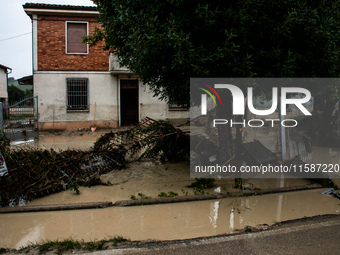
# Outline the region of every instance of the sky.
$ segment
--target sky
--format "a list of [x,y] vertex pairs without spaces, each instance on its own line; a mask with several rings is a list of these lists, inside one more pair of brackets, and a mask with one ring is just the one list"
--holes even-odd
[[0,64],[12,68],[12,73],[8,76],[18,79],[32,74],[32,29],[31,20],[28,15],[24,12],[22,5],[28,2],[35,3],[60,4],[72,5],[95,6],[91,0],[22,0],[0,0]]

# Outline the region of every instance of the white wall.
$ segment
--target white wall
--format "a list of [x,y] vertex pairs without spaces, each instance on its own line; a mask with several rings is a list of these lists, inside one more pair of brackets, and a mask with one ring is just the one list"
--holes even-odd
[[8,98],[7,89],[7,77],[6,70],[5,70],[2,68],[0,68],[0,98],[6,98],[6,99]]
[[[39,107],[39,121],[51,123],[78,121],[86,121],[90,122],[94,120],[97,121],[117,121],[120,114],[119,107],[117,107],[117,91],[119,100],[120,94],[119,79],[121,78],[126,79],[126,77],[118,77],[107,72],[100,73],[74,72],[70,73],[62,72],[36,72],[34,75],[34,93],[38,95]],[[169,111],[167,103],[153,96],[148,87],[139,82],[139,120],[143,120],[147,116],[154,119],[174,119],[189,118],[189,111]],[[67,102],[66,91],[66,78],[89,78],[89,96],[90,108],[88,112],[67,112],[66,106]],[[95,113],[93,108],[96,108]]]
[[[34,93],[38,94],[39,106],[39,121],[44,122],[79,121],[93,121],[95,117],[95,121],[108,121],[117,120],[117,110],[116,106],[117,94],[117,88],[116,79],[109,72],[105,73],[58,73],[54,72],[44,73],[40,72],[34,74]],[[90,107],[88,112],[67,112],[66,105],[66,78],[88,78],[89,94],[89,101]]]
[[153,93],[150,90],[148,86],[143,84],[144,83],[140,83],[139,89],[140,93],[139,92],[140,112],[140,118],[142,119],[146,117],[147,116],[154,119],[158,120],[159,119],[178,119],[189,118],[189,110],[185,111],[181,110],[170,110],[166,101],[162,101],[157,97],[153,97]]

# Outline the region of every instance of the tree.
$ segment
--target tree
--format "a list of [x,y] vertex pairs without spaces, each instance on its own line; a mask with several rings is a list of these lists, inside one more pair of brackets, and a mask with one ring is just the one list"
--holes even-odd
[[189,77],[339,77],[339,38],[340,4],[338,0],[328,1],[316,0],[312,1],[302,0],[269,1],[265,0],[252,1],[246,0],[233,1],[177,0],[158,1],[144,0],[94,0],[100,13],[99,18],[102,27],[86,39],[92,45],[104,39],[106,44],[105,49],[116,53],[120,63],[139,75],[142,81],[150,86],[156,96],[179,103],[189,103]]
[[[211,1],[201,0],[166,0],[162,1],[146,0],[93,0],[98,6],[101,28],[97,28],[94,34],[85,39],[91,46],[101,40],[105,40],[105,48],[117,55],[121,65],[125,66],[138,75],[143,82],[149,85],[154,95],[166,100],[182,104],[188,103],[190,98],[190,77],[339,77],[340,71],[339,47],[340,29],[340,0],[286,0],[282,1],[262,0],[234,0],[230,1],[220,0]],[[224,130],[219,130],[219,136],[225,133],[224,142],[231,144],[231,131],[226,124]],[[223,95],[228,103],[231,109],[231,95]],[[231,156],[230,149],[222,150],[220,154]]]
[[16,85],[11,84],[8,88],[8,93],[9,103],[12,104],[17,102],[21,100],[25,97],[26,93],[20,89],[15,86]]

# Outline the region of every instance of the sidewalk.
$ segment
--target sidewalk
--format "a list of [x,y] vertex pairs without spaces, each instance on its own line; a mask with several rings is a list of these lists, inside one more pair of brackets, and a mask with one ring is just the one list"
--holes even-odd
[[266,231],[242,234],[238,235],[230,235],[207,238],[174,241],[168,242],[147,242],[141,243],[134,247],[89,253],[85,254],[96,254],[100,255],[117,254],[146,254],[150,255],[167,254],[210,254],[272,254],[295,254],[299,255],[312,254],[340,254],[340,215],[330,215],[290,221]]

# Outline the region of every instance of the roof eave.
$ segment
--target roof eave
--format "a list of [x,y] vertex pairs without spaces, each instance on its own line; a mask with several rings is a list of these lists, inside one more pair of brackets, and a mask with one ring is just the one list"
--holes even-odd
[[25,13],[29,16],[31,17],[33,15],[59,15],[78,16],[98,16],[99,14],[99,12],[98,11],[78,10],[72,10],[52,9],[44,9],[38,8],[40,9],[32,8],[24,8]]

